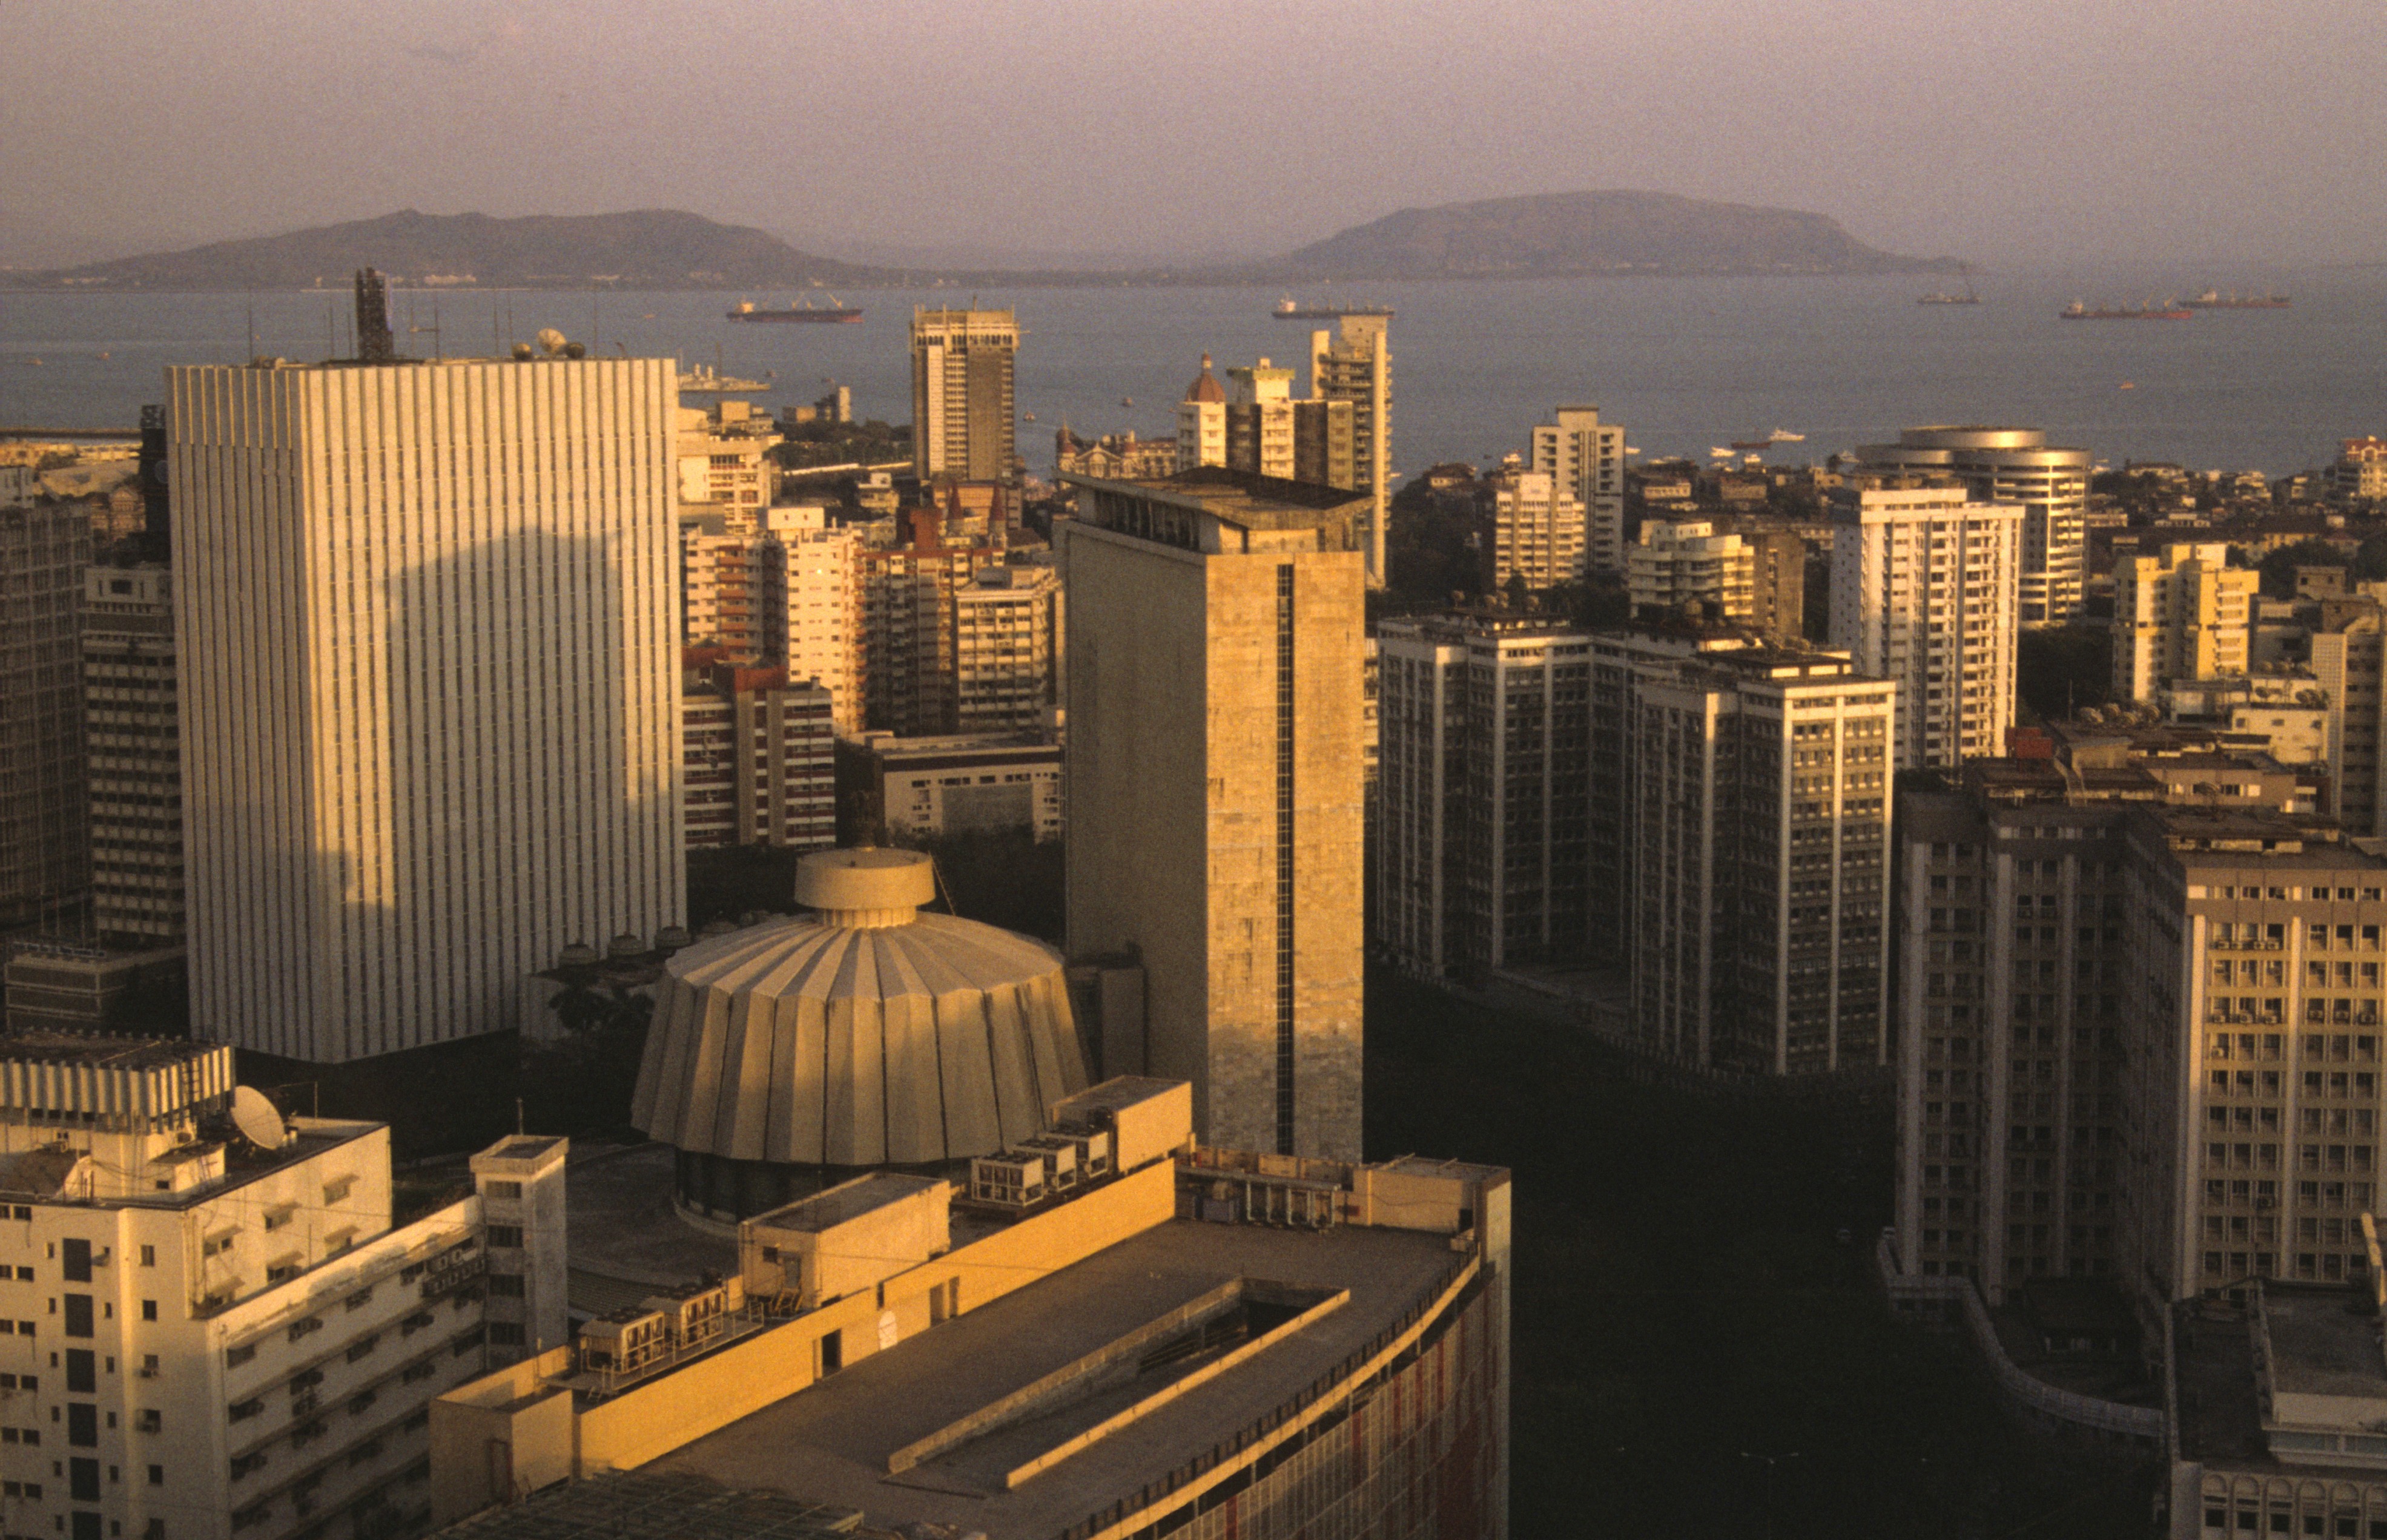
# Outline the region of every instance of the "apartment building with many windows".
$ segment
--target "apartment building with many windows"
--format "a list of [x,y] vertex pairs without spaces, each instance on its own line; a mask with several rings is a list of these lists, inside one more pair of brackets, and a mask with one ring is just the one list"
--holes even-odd
[[474,1159],[474,1192],[411,1218],[396,1211],[385,1125],[278,1116],[256,1092],[234,1090],[230,1046],[38,1032],[0,1043],[0,1164],[7,1196],[0,1334],[1,1505],[11,1533],[94,1540],[278,1540],[301,1534],[400,1532],[429,1518],[429,1406],[434,1397],[499,1365],[560,1345],[569,1338],[563,1286],[563,1139],[509,1138]]
[[84,721],[92,852],[94,931],[103,945],[157,950],[181,945],[184,933],[178,686],[170,569],[159,563],[92,568],[85,574],[82,630]]
[[1586,535],[1585,507],[1559,479],[1547,473],[1511,467],[1489,476],[1477,538],[1484,589],[1497,593],[1519,586],[1529,591],[1580,582],[1585,572]]
[[2120,559],[2115,562],[2115,612],[2111,625],[2113,688],[2117,700],[2153,701],[2161,689],[2176,682],[2203,681],[2246,675],[2252,655],[2253,617],[2260,576],[2254,569],[2230,567],[2228,545],[2217,543],[2170,543],[2156,555]]
[[1050,566],[1019,564],[983,567],[953,597],[954,726],[962,733],[1032,732],[1046,729],[1057,715],[1063,660],[1064,599],[1057,573]]
[[1382,622],[1377,634],[1379,730],[1375,940],[1413,974],[1478,982],[1490,971],[1516,965],[1578,959],[1589,944],[1589,637],[1560,619],[1513,612],[1477,610]]
[[1900,769],[1952,768],[1965,759],[1999,754],[2014,718],[2016,606],[2022,509],[2016,505],[1969,500],[1960,485],[1912,485],[1912,478],[1874,479],[1832,489],[1834,542],[1830,612],[1831,645],[1850,654],[1861,671],[1898,682],[1895,763]]
[[1931,426],[1904,429],[1897,445],[1863,446],[1856,453],[1859,474],[1950,476],[1981,500],[2014,505],[2023,511],[2017,550],[2015,623],[2028,627],[2069,623],[2080,611],[2086,577],[2086,509],[2092,454],[2085,449],[2048,445],[2041,430],[2000,426]]
[[1625,572],[1624,507],[1625,431],[1621,424],[1602,422],[1597,405],[1566,405],[1554,409],[1555,423],[1534,426],[1531,437],[1530,467],[1551,477],[1582,508],[1585,521],[1585,562],[1590,571],[1613,574]]

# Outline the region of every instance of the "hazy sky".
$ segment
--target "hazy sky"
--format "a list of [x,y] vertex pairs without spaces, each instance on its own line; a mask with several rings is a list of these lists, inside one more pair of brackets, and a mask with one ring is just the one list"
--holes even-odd
[[506,215],[672,206],[815,242],[1126,253],[1278,251],[1403,207],[1558,189],[1635,187],[1818,210],[1889,250],[2033,264],[2189,256],[2240,261],[2387,260],[2386,6],[2378,0],[1531,0],[1446,6],[1398,0],[1014,0],[1007,4],[587,0],[6,0],[0,4],[0,262],[72,261],[417,208]]

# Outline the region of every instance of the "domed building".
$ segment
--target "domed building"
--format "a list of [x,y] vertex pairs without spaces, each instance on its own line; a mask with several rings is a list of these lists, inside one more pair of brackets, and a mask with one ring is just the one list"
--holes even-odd
[[672,956],[661,983],[632,1109],[635,1125],[675,1150],[675,1196],[683,1212],[714,1221],[735,1221],[869,1170],[892,1168],[939,1175],[1042,1131],[1050,1105],[1087,1088],[1087,1072],[1056,951],[1027,937],[949,915],[920,913],[936,896],[930,858],[916,851],[862,849],[812,853],[799,863],[795,899],[813,912],[701,939]]

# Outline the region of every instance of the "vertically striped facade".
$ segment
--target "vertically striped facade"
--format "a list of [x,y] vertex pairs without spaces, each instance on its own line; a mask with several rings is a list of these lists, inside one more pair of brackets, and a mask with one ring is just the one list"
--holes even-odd
[[193,1021],[199,1034],[291,1057],[340,1062],[512,1027],[519,981],[568,945],[678,924],[685,905],[676,739],[678,696],[672,441],[676,400],[669,360],[545,360],[350,366],[187,367],[169,370]]

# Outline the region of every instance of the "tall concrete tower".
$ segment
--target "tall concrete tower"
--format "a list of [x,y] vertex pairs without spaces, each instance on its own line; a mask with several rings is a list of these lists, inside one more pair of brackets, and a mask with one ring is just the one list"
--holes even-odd
[[1192,1080],[1201,1137],[1212,1143],[1353,1161],[1360,1155],[1362,940],[1364,561],[1360,545],[1368,495],[1206,466],[1146,483],[1074,477],[1080,517],[1058,525],[1067,593],[1067,942],[1076,957],[1138,961],[1144,976],[1142,1064],[1104,1063],[1105,1074],[1145,1073]]
[[1015,311],[938,309],[916,308],[911,328],[914,421],[915,473],[923,479],[943,475],[968,481],[1007,481],[1013,477],[1015,456],[1015,362],[1019,333]]
[[550,359],[185,367],[168,371],[192,1011],[196,1034],[303,1060],[343,1061],[515,1027],[522,980],[572,942],[649,936],[684,915],[673,512],[675,368],[668,359]]
[[1353,482],[1371,499],[1358,537],[1365,559],[1367,586],[1380,588],[1385,582],[1385,542],[1389,503],[1391,410],[1392,394],[1387,317],[1381,315],[1345,315],[1339,318],[1338,332],[1316,331],[1311,335],[1313,400],[1353,402]]

